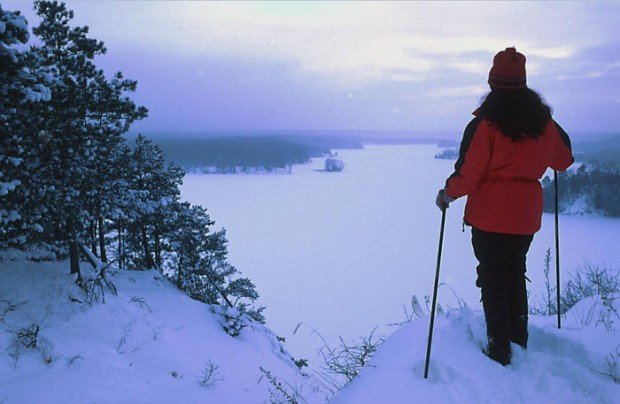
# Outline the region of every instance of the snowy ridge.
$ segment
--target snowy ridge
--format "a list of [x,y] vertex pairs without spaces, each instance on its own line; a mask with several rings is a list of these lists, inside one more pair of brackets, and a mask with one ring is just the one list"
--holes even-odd
[[[261,371],[261,367],[283,382],[303,390],[311,383],[299,371],[275,335],[259,323],[249,323],[237,338],[223,332],[220,319],[208,305],[192,300],[166,280],[156,271],[126,271],[109,273],[118,289],[118,296],[107,293],[105,303],[85,304],[82,290],[75,285],[73,276],[67,274],[67,262],[36,263],[27,261],[0,262],[0,395],[0,403],[143,402],[173,402],[258,403],[271,401],[272,387]],[[25,337],[17,344],[17,334],[26,331],[36,332],[36,346],[26,348],[24,344],[33,341]],[[199,384],[211,364],[216,368],[207,388]],[[304,391],[304,398],[313,399],[311,391]],[[324,401],[315,397],[313,401]]]
[[[552,403],[617,403],[620,396],[620,384],[615,383],[607,373],[614,372],[612,355],[618,360],[620,341],[618,332],[610,331],[590,320],[601,317],[599,311],[608,308],[601,306],[599,298],[590,298],[581,302],[567,312],[562,330],[555,329],[555,317],[531,317],[529,348],[525,352],[513,344],[513,363],[505,368],[487,358],[481,352],[486,343],[484,316],[481,312],[464,308],[437,315],[436,319],[429,376],[427,381],[423,377],[428,321],[428,317],[418,318],[395,332],[378,350],[369,366],[335,398],[334,403],[410,403],[422,400],[435,403]],[[618,314],[620,307],[616,298],[614,310]],[[620,364],[615,364],[616,377]]]

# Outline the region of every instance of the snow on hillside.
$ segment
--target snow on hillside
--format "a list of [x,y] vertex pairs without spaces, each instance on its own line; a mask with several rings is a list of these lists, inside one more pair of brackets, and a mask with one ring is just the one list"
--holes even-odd
[[[83,292],[74,283],[66,262],[32,262],[20,260],[0,263],[0,364],[0,403],[143,402],[184,402],[247,403],[287,402],[275,387],[279,381],[288,393],[299,392],[298,402],[322,403],[326,397],[316,379],[301,374],[275,335],[264,326],[254,323],[243,329],[239,337],[232,337],[223,331],[219,317],[212,313],[208,305],[192,300],[167,281],[156,271],[112,271],[119,295],[106,294],[106,303],[85,304]],[[556,330],[554,317],[531,317],[530,346],[526,352],[514,346],[513,364],[505,368],[485,357],[481,351],[486,341],[484,320],[482,312],[464,308],[439,314],[436,323],[429,380],[422,379],[429,317],[418,318],[400,328],[380,346],[368,367],[336,396],[333,403],[408,403],[422,399],[438,403],[463,402],[587,402],[608,403],[619,402],[620,387],[609,375],[618,376],[620,341],[618,332],[606,329],[618,325],[619,299],[618,295],[611,310],[599,297],[591,297],[577,304],[565,316],[563,330]],[[261,367],[278,379],[270,384]],[[205,381],[204,370],[215,369],[210,379]],[[36,333],[36,340],[28,337],[28,332]]]
[[[269,371],[278,380],[296,387],[307,398],[317,402],[323,401],[322,396],[315,396],[307,378],[303,377],[274,334],[262,325],[254,323],[243,329],[237,338],[226,334],[208,305],[192,300],[166,280],[156,271],[124,271],[111,273],[119,292],[117,296],[107,293],[105,303],[85,304],[83,292],[75,284],[68,270],[68,262],[37,262],[21,261],[0,262],[0,382],[0,402],[4,403],[163,402],[260,403],[270,401],[273,388],[259,368]],[[217,366],[206,387],[199,384],[210,364]],[[18,338],[19,333],[37,332],[36,343],[26,335]]]
[[567,313],[561,331],[556,328],[555,317],[531,317],[529,349],[525,352],[513,344],[513,363],[505,368],[489,359],[481,352],[486,343],[484,314],[465,307],[439,315],[436,319],[429,376],[426,381],[423,377],[428,325],[428,317],[419,318],[398,330],[380,346],[371,362],[336,398],[332,403],[388,403],[393,404],[419,402],[454,403],[620,403],[620,384],[614,382],[608,374],[614,374],[617,378],[620,365],[620,333],[608,330],[599,321],[601,315],[613,314],[607,320],[615,320],[617,325],[620,306],[618,297],[612,311],[603,305],[597,296],[580,302]]

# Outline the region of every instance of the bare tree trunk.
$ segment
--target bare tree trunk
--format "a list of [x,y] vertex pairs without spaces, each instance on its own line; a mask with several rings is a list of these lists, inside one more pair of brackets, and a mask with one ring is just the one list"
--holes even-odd
[[70,270],[71,274],[77,273],[80,278],[81,276],[79,258],[79,250],[78,245],[76,241],[70,241],[69,243],[70,265]]
[[155,268],[155,264],[152,257],[149,249],[146,228],[145,226],[142,226],[142,239],[145,257],[146,269],[150,269]]
[[183,284],[183,275],[182,271],[183,265],[182,257],[178,257],[177,264],[177,268],[176,272],[177,276],[176,281],[176,286],[180,289],[184,289],[182,288]]
[[123,269],[124,267],[124,257],[123,236],[123,231],[121,223],[119,219],[118,226],[118,256],[119,268]]
[[97,247],[96,238],[97,240],[96,231],[96,225],[94,222],[90,227],[90,231],[91,235],[90,239],[91,245],[91,250],[94,255],[98,257],[97,251]]
[[107,263],[107,257],[105,241],[105,229],[103,217],[100,216],[98,219],[99,240],[100,258],[102,262]]
[[75,226],[71,217],[67,222],[65,231],[63,235],[67,240],[69,245],[70,267],[70,274],[78,274],[78,281],[81,277],[81,274],[79,256],[79,247],[77,243],[75,232]]
[[157,268],[161,268],[161,249],[159,232],[157,226],[156,226],[154,230],[154,244],[155,262],[157,266]]
[[58,223],[54,228],[54,239],[57,240],[61,240],[65,238],[66,236],[66,229],[61,225],[59,220],[57,218],[55,219],[59,222]]

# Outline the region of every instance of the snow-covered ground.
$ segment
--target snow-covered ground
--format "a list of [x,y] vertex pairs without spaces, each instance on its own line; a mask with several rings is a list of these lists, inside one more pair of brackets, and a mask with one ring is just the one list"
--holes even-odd
[[[582,301],[567,313],[562,330],[557,330],[553,317],[535,317],[531,319],[529,347],[526,352],[514,345],[512,365],[503,368],[480,353],[486,342],[486,331],[483,314],[465,308],[438,316],[435,327],[430,368],[428,379],[423,379],[428,321],[427,317],[420,318],[398,330],[379,348],[371,362],[336,398],[332,403],[401,404],[416,402],[458,403],[620,403],[620,384],[614,382],[611,376],[620,377],[620,364],[612,361],[620,361],[620,334],[595,325],[589,318],[609,309],[603,306],[597,296]],[[620,313],[620,295],[613,309]]]
[[[189,201],[205,206],[218,226],[226,227],[229,240],[230,261],[257,284],[269,326],[287,339],[287,346],[295,357],[303,357],[315,362],[322,341],[312,330],[320,332],[330,344],[336,344],[338,334],[348,340],[367,334],[377,325],[378,332],[387,335],[396,329],[385,324],[403,321],[403,306],[408,306],[413,293],[421,298],[432,291],[440,218],[440,213],[434,204],[435,195],[453,169],[454,161],[433,158],[441,149],[431,145],[407,145],[403,146],[369,146],[363,150],[343,150],[338,152],[346,167],[341,173],[322,173],[323,159],[317,159],[310,164],[294,167],[291,175],[258,176],[246,175],[187,175],[182,190],[182,196]],[[620,249],[615,247],[620,229],[620,220],[593,216],[564,216],[560,217],[563,277],[587,260],[620,268]],[[458,200],[448,211],[439,300],[446,306],[457,307],[457,295],[473,309],[480,309],[479,290],[474,285],[476,261],[471,249],[469,228],[462,232],[461,222],[464,200]],[[528,272],[531,301],[538,300],[544,289],[543,262],[546,249],[554,246],[553,215],[544,214],[542,230],[536,235],[528,257]]]
[[[287,402],[259,369],[267,369],[297,402],[323,403],[330,392],[314,377],[301,375],[273,333],[258,324],[249,325],[237,338],[227,335],[208,306],[190,299],[154,271],[111,272],[119,295],[106,294],[106,303],[84,304],[84,294],[74,283],[66,262],[36,263],[20,260],[0,262],[0,363],[0,402],[5,403],[228,403],[233,404]],[[609,331],[597,321],[602,313],[617,326],[620,296],[615,297],[615,317],[597,296],[579,303],[566,314],[563,330],[556,330],[554,317],[531,317],[530,348],[525,352],[514,346],[513,365],[503,368],[480,353],[485,343],[484,321],[481,312],[466,308],[451,310],[437,316],[429,380],[423,379],[428,317],[424,315],[401,327],[381,346],[367,367],[334,398],[333,403],[406,403],[422,400],[445,403],[529,402],[618,403],[620,385],[613,382],[611,376],[619,377],[620,339],[617,331]],[[16,337],[20,331],[34,330],[37,325],[36,346],[24,347],[35,340]],[[218,366],[206,386],[200,386],[204,371],[212,364]]]
[[[118,296],[107,293],[105,304],[85,305],[83,294],[68,273],[68,262],[38,263],[23,261],[0,262],[0,403],[256,403],[269,402],[271,385],[260,371],[261,366],[279,380],[298,386],[311,401],[322,402],[322,397],[314,394],[309,381],[303,378],[273,333],[257,323],[243,329],[238,337],[232,337],[225,333],[209,306],[191,299],[161,277],[157,271],[115,272],[112,278],[118,289]],[[28,348],[15,341],[20,330],[34,330],[39,326],[36,347]],[[218,367],[211,378],[212,386],[203,386],[199,384],[210,364]],[[22,336],[21,341],[28,344],[28,338]]]
[[[429,380],[422,379],[429,317],[424,316],[400,327],[384,325],[404,320],[402,306],[408,306],[413,293],[420,297],[431,293],[440,215],[434,205],[434,194],[451,170],[452,162],[432,158],[438,149],[430,146],[377,146],[358,151],[340,151],[347,168],[341,173],[321,173],[322,160],[294,168],[292,175],[259,176],[241,175],[188,175],[183,190],[184,197],[207,206],[218,225],[228,227],[231,261],[256,283],[267,310],[267,327],[252,323],[235,338],[222,331],[221,320],[207,305],[193,301],[154,271],[111,271],[119,295],[106,294],[106,302],[89,305],[68,271],[68,262],[28,262],[17,254],[5,254],[0,269],[0,403],[169,402],[251,403],[286,402],[276,391],[278,381],[287,393],[300,393],[308,403],[322,403],[330,393],[311,370],[308,377],[298,371],[286,349],[291,348],[294,357],[315,360],[321,341],[314,328],[332,345],[341,334],[346,340],[368,334],[376,325],[384,335],[394,332],[379,349],[368,366],[333,401],[337,403],[408,403],[417,401],[452,402],[619,402],[620,388],[608,374],[619,375],[620,337],[596,321],[602,310],[609,310],[597,296],[582,301],[566,314],[562,331],[555,328],[555,317],[531,317],[529,350],[524,352],[515,346],[513,364],[504,368],[484,356],[485,327],[474,282],[474,263],[468,233],[461,233],[462,200],[450,208],[439,297],[444,307],[458,307],[456,295],[469,305],[437,316]],[[563,265],[567,272],[588,260],[618,268],[620,251],[614,247],[620,221],[593,216],[563,217],[562,222]],[[541,295],[543,286],[542,262],[546,249],[553,245],[553,218],[546,216],[542,231],[537,235],[528,260],[532,295]],[[608,315],[617,330],[620,295]],[[217,368],[205,387],[199,385],[210,365]],[[260,368],[277,378],[272,384]],[[28,331],[36,334],[36,344],[26,335]],[[286,348],[275,335],[286,337]]]

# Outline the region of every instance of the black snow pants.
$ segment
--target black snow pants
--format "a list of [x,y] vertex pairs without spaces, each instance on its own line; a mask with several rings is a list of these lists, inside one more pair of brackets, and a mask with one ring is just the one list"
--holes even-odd
[[487,328],[489,357],[504,365],[510,364],[511,350],[510,345],[511,341],[525,348],[527,347],[528,334],[527,330],[528,314],[528,305],[525,279],[526,265],[526,255],[534,235],[519,235],[488,232],[472,227],[472,243],[475,255],[478,261],[476,285],[481,288],[482,300]]

